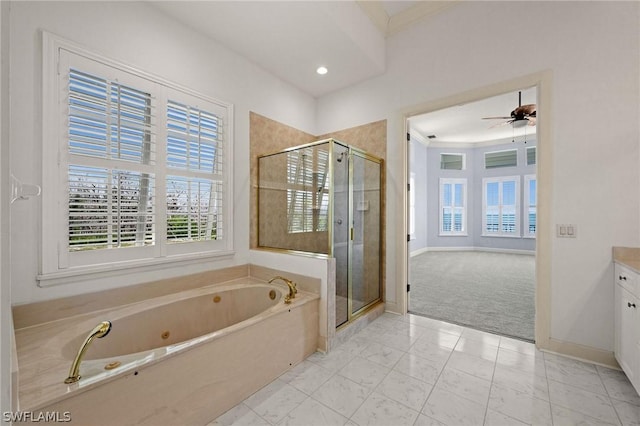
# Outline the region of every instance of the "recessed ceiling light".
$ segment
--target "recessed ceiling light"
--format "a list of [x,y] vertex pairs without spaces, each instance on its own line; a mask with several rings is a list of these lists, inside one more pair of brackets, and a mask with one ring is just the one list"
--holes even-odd
[[322,66],[319,66],[316,71],[319,75],[323,75],[327,74],[328,70],[326,67]]

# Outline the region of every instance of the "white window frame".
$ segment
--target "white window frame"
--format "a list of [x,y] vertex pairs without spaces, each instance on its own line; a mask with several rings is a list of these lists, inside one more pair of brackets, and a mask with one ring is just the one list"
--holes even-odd
[[[229,256],[233,254],[233,169],[232,143],[233,139],[233,105],[210,98],[197,92],[125,64],[92,52],[80,45],[43,31],[43,111],[42,156],[43,173],[42,188],[42,251],[38,286],[43,287],[81,280],[97,279],[109,276],[147,271],[151,267],[159,265],[181,266],[181,264],[206,263],[219,256]],[[134,87],[141,82],[153,90],[160,106],[155,112],[159,116],[155,127],[156,179],[156,236],[154,245],[145,247],[134,247],[70,253],[67,248],[68,218],[66,211],[68,200],[67,184],[68,168],[66,109],[67,105],[63,96],[64,84],[63,79],[68,71],[64,63],[65,56],[95,69],[115,69],[119,78],[135,80]],[[185,175],[166,166],[166,108],[168,99],[196,107],[203,105],[202,109],[212,106],[224,115],[225,124],[223,178],[223,216],[224,224],[222,240],[201,241],[173,244],[165,243],[166,230],[161,223],[166,223],[165,176],[174,174]]]
[[[520,176],[506,176],[502,177],[483,178],[482,183],[482,236],[485,237],[497,237],[520,238],[520,218],[521,214],[520,209]],[[502,230],[503,195],[503,186],[504,182],[510,182],[515,181],[515,227],[514,232],[506,232]],[[499,198],[498,215],[499,219],[498,226],[498,231],[490,233],[486,231],[487,223],[486,217],[487,215],[487,193],[486,189],[488,183],[498,183],[499,187]]]
[[[524,218],[523,233],[523,238],[536,238],[538,223],[537,198],[537,194],[535,194],[535,200],[536,204],[532,205],[529,204],[530,194],[530,184],[531,180],[536,181],[536,190],[537,188],[537,177],[534,173],[530,175],[524,175],[524,188],[523,207],[524,209],[523,214]],[[529,232],[530,223],[528,211],[531,207],[535,208],[536,212],[536,229],[533,233]]]
[[[467,223],[467,218],[468,214],[467,207],[467,199],[468,187],[466,178],[439,178],[439,236],[468,236]],[[443,231],[444,217],[443,211],[445,207],[457,208],[453,206],[444,206],[444,185],[448,184],[452,185],[452,190],[451,199],[455,200],[455,185],[460,184],[463,186],[463,193],[462,200],[463,206],[458,208],[462,210],[462,226],[460,231],[455,231],[453,225],[451,231]],[[453,223],[453,218],[455,214],[452,215],[452,225]]]

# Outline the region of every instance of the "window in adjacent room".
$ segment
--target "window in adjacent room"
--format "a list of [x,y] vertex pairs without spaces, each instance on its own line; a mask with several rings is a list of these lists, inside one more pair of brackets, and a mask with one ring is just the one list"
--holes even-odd
[[531,147],[527,147],[526,150],[526,164],[529,165],[535,165],[536,163],[536,157],[537,151],[535,146]]
[[467,235],[467,179],[452,179],[440,178],[440,212],[439,216],[440,228],[440,236],[454,236]]
[[537,184],[536,175],[526,175],[524,178],[524,210],[525,214],[524,221],[524,229],[523,236],[535,238],[537,227]]
[[465,154],[451,154],[441,153],[440,156],[440,168],[443,170],[465,170]]
[[490,152],[485,152],[485,169],[490,169],[508,167],[513,167],[517,166],[517,152],[516,148],[511,150],[506,150]]
[[520,176],[510,176],[512,177],[488,178],[483,179],[483,236],[520,236],[519,231],[519,196]]

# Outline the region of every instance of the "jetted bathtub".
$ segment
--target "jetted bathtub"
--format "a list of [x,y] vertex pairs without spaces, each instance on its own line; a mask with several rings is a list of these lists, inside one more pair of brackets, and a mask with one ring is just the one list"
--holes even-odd
[[[318,295],[300,291],[290,305],[283,302],[288,287],[278,284],[270,285],[258,280],[247,278],[209,287],[164,296],[106,311],[56,321],[18,331],[16,335],[19,363],[19,398],[21,411],[70,413],[72,424],[168,424],[206,424],[314,352],[318,342]],[[81,381],[71,385],[63,384],[78,349],[88,333],[96,325],[105,319],[112,322],[111,330],[105,337],[93,340],[80,365]]]

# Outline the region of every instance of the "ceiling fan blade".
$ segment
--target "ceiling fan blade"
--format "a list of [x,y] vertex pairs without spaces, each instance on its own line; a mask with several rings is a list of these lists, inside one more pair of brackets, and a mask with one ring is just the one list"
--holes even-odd
[[507,125],[512,123],[515,120],[506,120],[508,121],[501,122],[493,125],[489,127],[490,129]]
[[527,117],[529,127],[530,126],[535,126],[537,121],[535,116],[529,116],[531,117]]
[[510,116],[502,116],[498,117],[484,117],[481,119],[500,119],[505,120],[512,119],[512,117]]

